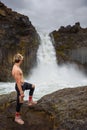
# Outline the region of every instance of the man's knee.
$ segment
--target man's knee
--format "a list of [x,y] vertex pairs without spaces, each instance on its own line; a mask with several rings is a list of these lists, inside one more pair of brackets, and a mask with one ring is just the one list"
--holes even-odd
[[35,89],[35,85],[33,83],[32,88]]

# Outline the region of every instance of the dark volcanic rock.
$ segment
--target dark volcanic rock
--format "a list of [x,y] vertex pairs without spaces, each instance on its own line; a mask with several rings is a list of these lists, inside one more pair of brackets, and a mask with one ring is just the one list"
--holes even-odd
[[54,31],[49,35],[51,35],[53,39],[56,52],[57,58],[59,64],[69,62],[69,63],[73,62],[79,65],[80,67],[85,68],[85,71],[87,71],[87,28],[82,28],[81,29],[80,24],[79,22],[74,25],[73,26],[69,25],[65,27],[62,26],[58,31]]
[[25,122],[26,123],[22,126],[14,122],[15,106],[15,94],[14,92],[8,95],[4,95],[0,96],[0,130],[18,130],[16,129],[25,130],[23,129],[30,130],[87,130],[87,86],[85,87],[69,88],[60,90],[53,93],[45,96],[43,97],[39,100],[37,105],[30,107],[27,106],[27,102],[25,101],[22,107],[21,114],[22,112],[22,116]]
[[[28,17],[13,11],[5,6],[4,4],[0,2],[0,81],[10,81],[11,79],[11,75],[12,61],[13,56],[18,52],[23,54],[24,56],[24,63],[22,67],[24,71],[25,75],[27,75],[31,67],[35,64],[36,58],[36,54],[39,44],[39,37],[36,31],[34,26],[31,23]],[[3,66],[3,70],[2,72],[2,68]]]

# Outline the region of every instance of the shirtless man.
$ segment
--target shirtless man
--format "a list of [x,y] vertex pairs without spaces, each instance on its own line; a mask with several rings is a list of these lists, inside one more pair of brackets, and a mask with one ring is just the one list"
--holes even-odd
[[21,118],[20,113],[21,105],[23,104],[24,92],[26,90],[30,90],[29,93],[29,98],[28,105],[30,106],[38,103],[34,101],[33,102],[32,98],[35,87],[35,85],[25,82],[24,81],[23,73],[20,67],[20,65],[21,65],[23,60],[23,56],[21,54],[17,53],[14,57],[14,64],[12,70],[12,75],[14,78],[16,82],[15,84],[15,88],[17,92],[17,99],[16,110],[15,117],[15,121],[20,124],[24,124],[24,122]]

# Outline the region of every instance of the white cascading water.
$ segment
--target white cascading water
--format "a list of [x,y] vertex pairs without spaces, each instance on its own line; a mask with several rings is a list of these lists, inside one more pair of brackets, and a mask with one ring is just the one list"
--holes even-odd
[[76,65],[72,65],[68,64],[69,65],[58,66],[56,59],[56,55],[54,47],[52,43],[51,39],[48,34],[39,32],[41,33],[39,33],[41,39],[41,43],[38,50],[37,55],[37,60],[38,64],[37,65],[32,71],[32,73],[30,77],[28,77],[28,81],[35,84],[36,85],[35,98],[41,98],[42,96],[57,90],[67,87],[73,87],[87,85],[87,81],[85,75],[81,72],[78,69]]
[[[42,33],[40,32],[39,34],[41,39],[41,43],[38,50],[37,55],[37,63],[38,63],[36,67],[32,69],[32,72],[26,80],[27,81],[36,85],[35,94],[34,92],[34,97],[35,99],[39,99],[44,95],[48,94],[57,90],[67,87],[71,87],[82,86],[87,85],[87,81],[85,75],[81,72],[78,69],[76,65],[64,65],[60,67],[57,63],[56,61],[56,57],[55,50],[52,44],[52,42],[50,38],[47,33]],[[0,94],[7,93],[8,93],[15,90],[14,88],[15,84],[13,83],[0,83]],[[26,95],[25,98],[26,100],[28,97],[28,91],[26,91],[25,94]]]

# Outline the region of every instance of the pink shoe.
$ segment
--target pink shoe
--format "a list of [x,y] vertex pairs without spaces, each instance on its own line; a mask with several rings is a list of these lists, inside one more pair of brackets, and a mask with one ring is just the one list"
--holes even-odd
[[25,124],[24,123],[24,122],[21,118],[20,116],[16,117],[15,118],[15,122],[16,122],[21,125]]
[[30,106],[38,104],[37,103],[37,101],[29,101],[28,105]]

